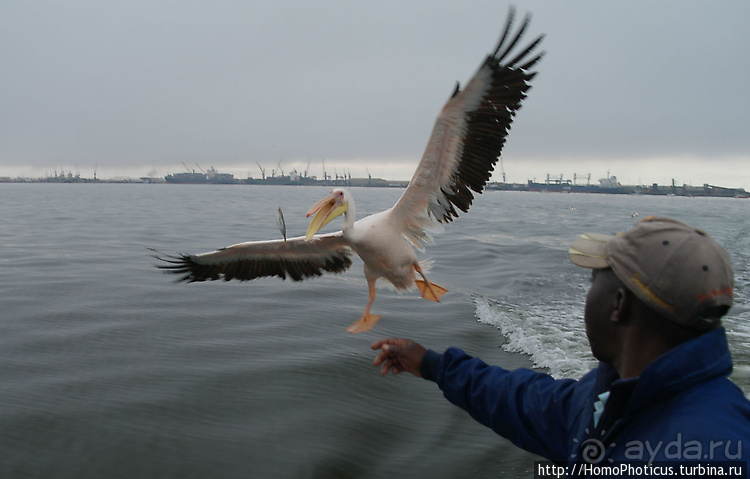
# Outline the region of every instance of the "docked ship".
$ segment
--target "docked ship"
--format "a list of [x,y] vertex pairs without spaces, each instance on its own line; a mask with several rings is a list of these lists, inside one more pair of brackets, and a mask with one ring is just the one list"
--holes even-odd
[[205,172],[190,171],[185,173],[178,173],[165,176],[165,180],[167,183],[190,184],[231,184],[236,183],[233,174],[219,173],[212,167]]
[[539,183],[528,179],[528,191],[545,192],[559,192],[594,193],[617,194],[630,194],[635,193],[633,189],[621,185],[616,176],[611,176],[608,174],[606,178],[599,179],[598,185],[588,183],[584,185],[578,184],[574,181],[569,179],[564,179],[562,175],[558,178],[551,177],[548,174],[545,182]]

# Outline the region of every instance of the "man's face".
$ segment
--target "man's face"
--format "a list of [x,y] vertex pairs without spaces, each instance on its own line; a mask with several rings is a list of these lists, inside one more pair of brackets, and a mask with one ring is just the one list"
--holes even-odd
[[622,284],[611,269],[593,269],[592,274],[592,283],[587,296],[584,313],[584,320],[586,332],[593,354],[600,361],[611,363],[615,355],[616,336],[615,325],[612,318],[616,303],[617,290],[622,287]]

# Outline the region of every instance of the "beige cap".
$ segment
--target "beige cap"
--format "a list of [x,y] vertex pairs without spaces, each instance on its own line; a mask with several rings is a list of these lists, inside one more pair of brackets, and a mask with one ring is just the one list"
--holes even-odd
[[713,328],[733,303],[733,271],[730,258],[724,249],[705,232],[670,218],[652,216],[644,219],[631,228],[614,236],[588,233],[578,236],[569,249],[569,258],[575,265],[595,269],[612,268],[620,280],[649,307],[684,326],[703,330]]

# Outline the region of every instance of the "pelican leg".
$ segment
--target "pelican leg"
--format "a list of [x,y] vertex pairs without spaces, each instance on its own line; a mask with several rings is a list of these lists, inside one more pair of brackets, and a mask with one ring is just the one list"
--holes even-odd
[[376,280],[372,280],[368,279],[369,300],[361,317],[346,329],[349,333],[354,334],[370,330],[377,322],[381,316],[379,315],[374,315],[370,314],[370,309],[375,299],[376,295],[375,284]]
[[424,280],[415,280],[415,281],[420,291],[422,297],[436,302],[440,302],[440,299],[448,290],[438,285],[427,280],[419,264],[414,264],[413,268]]

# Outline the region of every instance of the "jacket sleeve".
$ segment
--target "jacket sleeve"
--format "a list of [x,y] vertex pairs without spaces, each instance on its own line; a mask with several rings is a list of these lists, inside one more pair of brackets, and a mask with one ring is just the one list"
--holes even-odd
[[556,380],[549,375],[525,369],[508,370],[495,366],[490,366],[477,358],[473,358],[457,348],[449,348],[443,355],[429,350],[421,363],[422,377],[436,382],[446,399],[465,410],[476,420],[525,450],[558,462],[567,461],[571,446],[572,430],[586,408],[581,394],[576,394],[577,381],[569,379]]

